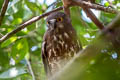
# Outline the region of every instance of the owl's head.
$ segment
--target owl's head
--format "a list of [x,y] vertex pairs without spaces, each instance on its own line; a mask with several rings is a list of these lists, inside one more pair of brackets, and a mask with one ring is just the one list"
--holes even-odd
[[48,29],[53,30],[55,30],[57,28],[64,28],[68,26],[68,24],[71,25],[70,19],[65,13],[61,12],[53,12],[55,13],[51,13],[47,18],[46,21]]

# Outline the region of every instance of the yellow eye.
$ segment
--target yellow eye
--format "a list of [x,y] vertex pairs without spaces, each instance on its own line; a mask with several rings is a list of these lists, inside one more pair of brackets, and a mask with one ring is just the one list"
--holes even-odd
[[62,22],[63,20],[62,16],[61,18],[60,16],[58,19],[57,17],[57,22]]
[[49,22],[45,22],[48,24],[49,24]]

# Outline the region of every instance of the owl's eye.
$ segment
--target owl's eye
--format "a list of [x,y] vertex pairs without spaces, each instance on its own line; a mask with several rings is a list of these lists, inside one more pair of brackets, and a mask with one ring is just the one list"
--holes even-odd
[[49,24],[51,22],[48,21],[45,23]]
[[60,17],[56,19],[58,23],[59,22],[62,22],[64,20],[62,19],[64,18]]

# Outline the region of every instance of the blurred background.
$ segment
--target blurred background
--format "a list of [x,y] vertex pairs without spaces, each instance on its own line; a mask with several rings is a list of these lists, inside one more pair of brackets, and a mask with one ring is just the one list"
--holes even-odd
[[[46,25],[45,18],[42,18],[42,19],[28,26],[27,27],[16,34],[9,39],[0,44],[0,80],[45,80],[46,78],[43,65],[41,59],[41,47],[42,39],[46,29]],[[3,35],[13,30],[23,23],[27,20],[31,19],[33,17],[38,16],[53,9],[63,5],[61,1],[62,0],[10,0],[4,19],[1,26],[0,27],[0,33]],[[108,48],[106,48],[100,51],[102,52],[96,56],[93,60],[91,60],[89,65],[87,65],[88,68],[83,72],[79,75],[82,77],[78,80],[120,80],[120,62],[117,58],[118,56],[116,52],[112,49]],[[72,23],[81,41],[83,48],[90,44],[93,39],[95,39],[98,34],[99,34],[99,30],[93,22],[88,18],[87,17],[84,12],[80,7],[72,7],[71,10],[71,17]],[[104,24],[106,25],[112,21],[112,19],[117,15],[108,13],[102,11],[92,10],[100,21]],[[103,5],[107,7],[111,7],[118,10],[120,9],[120,0],[96,0],[96,2]],[[0,10],[1,8],[4,0],[0,0]]]

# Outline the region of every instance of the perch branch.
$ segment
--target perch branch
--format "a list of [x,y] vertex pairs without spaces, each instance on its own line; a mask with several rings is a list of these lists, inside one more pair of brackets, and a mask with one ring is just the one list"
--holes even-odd
[[[44,17],[49,15],[49,14],[54,12],[57,11],[61,10],[64,8],[62,7],[58,7],[60,8],[53,9],[53,10],[42,14],[42,15],[35,17],[34,17],[31,19],[25,22],[15,29],[5,35],[1,38],[0,39],[0,43],[1,43],[12,36],[26,27],[31,24],[41,19],[41,18],[45,18]],[[114,10],[111,8],[107,8],[103,6],[98,5],[89,3],[90,2],[86,2],[82,0],[81,2],[77,3],[73,4],[75,5],[71,4],[70,6],[73,6],[78,5],[76,6],[85,5],[87,7],[94,9],[100,10],[105,12],[114,13],[118,13],[118,11]],[[81,0],[79,0],[79,1],[80,1]]]
[[4,0],[4,2],[1,9],[0,18],[0,26],[1,26],[4,16],[6,12],[8,6],[9,0]]
[[64,7],[61,7],[57,8],[53,10],[42,14],[42,15],[34,17],[31,19],[25,22],[18,27],[12,31],[3,36],[0,40],[0,43],[4,41],[12,36],[26,27],[31,24],[39,20],[44,17],[49,15],[49,14],[54,12],[57,11],[64,9],[62,8]]

